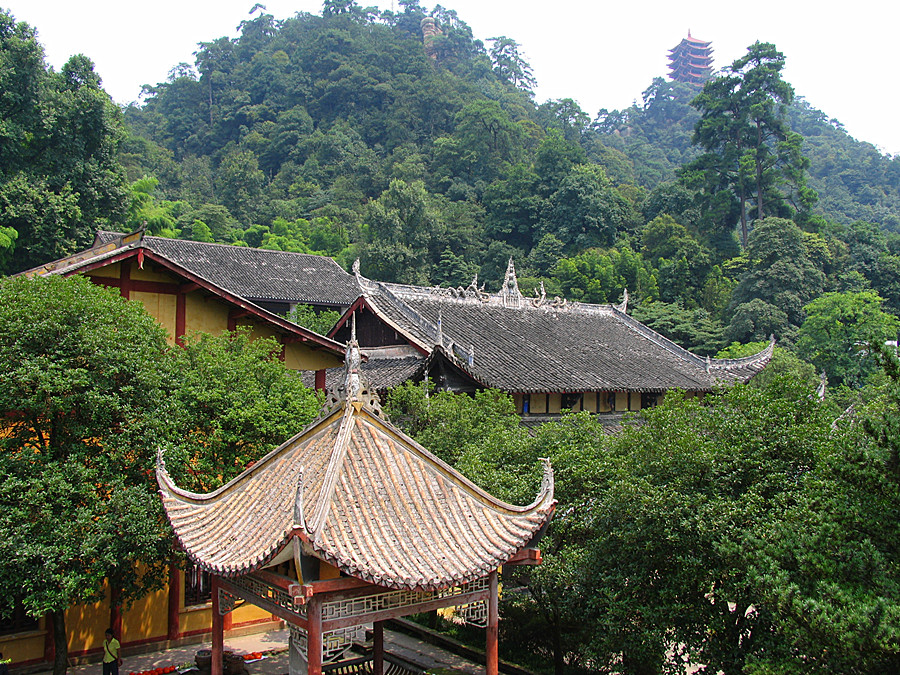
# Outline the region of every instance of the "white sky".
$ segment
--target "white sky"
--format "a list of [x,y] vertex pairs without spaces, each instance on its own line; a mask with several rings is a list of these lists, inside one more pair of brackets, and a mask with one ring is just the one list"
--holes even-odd
[[[541,0],[443,0],[444,6],[456,10],[480,40],[505,35],[518,41],[538,80],[537,99],[572,97],[592,118],[600,108],[620,109],[639,99],[653,77],[667,75],[667,51],[691,30],[693,36],[712,41],[717,69],[740,57],[755,40],[773,42],[788,58],[784,76],[808,102],[844,124],[850,134],[895,155],[900,152],[900,90],[897,86],[900,48],[900,3],[895,0],[857,0],[849,4],[832,0],[756,0],[751,4],[718,0],[564,0],[553,3]],[[197,42],[236,36],[236,27],[246,17],[255,0],[158,0],[151,2],[123,0],[0,0],[0,6],[37,28],[49,64],[58,69],[72,54],[83,53],[94,61],[106,89],[119,104],[137,99],[142,85],[164,81],[170,69],[179,62],[192,62]],[[283,20],[298,11],[321,12],[321,0],[263,0],[268,12]],[[359,1],[390,9],[391,0]],[[422,0],[422,7],[431,8],[433,0]]]

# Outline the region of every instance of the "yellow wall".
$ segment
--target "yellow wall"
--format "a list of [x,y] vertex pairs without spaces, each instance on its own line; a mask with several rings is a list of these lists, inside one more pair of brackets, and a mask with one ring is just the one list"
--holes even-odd
[[122,635],[119,640],[124,643],[153,638],[166,638],[168,629],[168,588],[151,593],[135,603],[123,613],[122,622]]
[[[196,332],[216,334],[228,329],[231,305],[203,289],[198,289],[185,295],[185,334]],[[288,369],[313,371],[340,366],[343,362],[339,357],[320,349],[313,349],[302,342],[286,343],[284,363]],[[177,298],[176,294],[144,292],[132,290],[129,297],[142,303],[146,309],[167,331],[170,344],[174,344],[176,328],[176,314]],[[184,281],[148,261],[141,270],[135,265],[131,266],[130,276],[133,281],[148,281],[176,285]],[[245,317],[236,324],[250,327],[252,337],[273,337],[280,340],[280,336],[271,325]],[[120,278],[121,263],[115,263],[89,272],[90,276],[106,278]]]
[[583,410],[594,412],[598,411],[597,404],[597,400],[598,396],[596,392],[586,392],[583,397],[582,404]]
[[0,636],[0,650],[3,654],[4,659],[11,659],[13,663],[20,663],[30,661],[35,661],[43,659],[47,623],[45,619],[41,618],[38,630],[31,631],[5,636]]
[[110,265],[90,271],[87,275],[106,278],[113,278],[117,279],[120,278],[121,270],[121,263],[115,263]]
[[174,340],[176,323],[176,296],[171,294],[148,293],[144,292],[132,291],[130,295],[131,300],[141,302],[144,306],[149,314],[157,320],[167,331],[170,344],[174,344]]
[[547,412],[547,396],[544,394],[532,394],[530,408],[532,413],[542,414]]
[[631,392],[629,396],[629,405],[628,409],[632,411],[637,411],[641,410],[641,401],[642,397],[640,393],[636,392]]
[[548,403],[547,412],[553,414],[561,412],[561,395],[558,393],[550,393],[548,396]]
[[186,295],[185,314],[186,333],[199,332],[217,334],[228,329],[228,321],[229,307],[216,299],[210,296],[204,291],[194,291]]
[[285,346],[285,367],[296,370],[316,370],[341,366],[344,362],[336,356],[322,350],[312,350],[297,343],[290,343]]
[[615,392],[616,411],[622,411],[627,410],[628,402],[628,392]]
[[65,618],[68,636],[68,648],[70,652],[81,652],[92,649],[101,648],[105,630],[109,627],[110,615],[110,606],[108,601],[105,597],[101,602],[73,606],[67,610]]

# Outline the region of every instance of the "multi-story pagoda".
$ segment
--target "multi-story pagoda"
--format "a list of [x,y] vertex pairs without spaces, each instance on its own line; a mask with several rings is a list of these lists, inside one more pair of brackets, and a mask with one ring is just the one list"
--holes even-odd
[[675,81],[691,84],[701,84],[712,74],[712,55],[711,42],[700,40],[692,36],[688,30],[688,36],[675,47],[669,51],[669,58],[670,78]]
[[453,606],[464,621],[487,628],[486,673],[498,674],[498,568],[503,565],[540,563],[540,553],[535,547],[555,508],[552,470],[547,459],[541,490],[532,505],[519,507],[497,500],[393,427],[360,377],[360,353],[354,336],[348,347],[344,383],[333,392],[320,419],[214,493],[200,495],[177,489],[161,460],[157,474],[164,506],[179,541],[190,558],[212,575],[213,652],[212,675],[221,675],[224,617],[243,599],[285,620],[291,629],[291,675],[322,675],[323,665],[363,637],[366,624],[372,624],[375,637],[371,671],[375,675],[384,673],[383,622],[391,618]]

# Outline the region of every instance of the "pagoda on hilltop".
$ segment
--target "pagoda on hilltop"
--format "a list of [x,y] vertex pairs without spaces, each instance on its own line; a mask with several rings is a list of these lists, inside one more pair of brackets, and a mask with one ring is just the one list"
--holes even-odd
[[687,36],[678,45],[669,51],[669,57],[670,78],[674,81],[692,84],[701,84],[712,75],[712,55],[711,42],[700,40],[692,36],[689,30]]

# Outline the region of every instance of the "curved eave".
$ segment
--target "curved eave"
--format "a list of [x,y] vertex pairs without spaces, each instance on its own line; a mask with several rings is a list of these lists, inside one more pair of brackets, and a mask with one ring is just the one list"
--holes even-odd
[[[304,468],[292,459],[305,440],[314,439],[332,423],[338,411],[331,411],[306,429],[269,453],[239,475],[213,492],[200,494],[178,488],[166,470],[161,450],[158,454],[156,476],[165,512],[179,544],[191,560],[205,570],[226,577],[243,575],[267,565],[289,541],[296,529],[293,521],[296,486]],[[287,483],[290,489],[272,492],[269,487],[275,484],[272,473],[282,476],[282,483]]]
[[756,354],[741,358],[733,359],[715,359],[710,361],[710,372],[720,384],[739,381],[746,382],[765,368],[771,360],[774,352],[775,340],[773,335],[766,347]]
[[321,495],[317,511],[304,515],[304,538],[318,556],[346,574],[376,585],[397,589],[436,590],[478,579],[510,560],[533,540],[536,533],[548,522],[554,509],[552,469],[547,461],[542,487],[534,503],[523,507],[508,504],[490,495],[411,439],[362,407],[344,418],[338,437],[348,439],[340,465],[334,468],[340,473],[325,481],[334,487],[328,496]]

